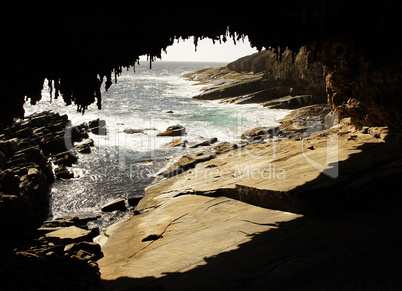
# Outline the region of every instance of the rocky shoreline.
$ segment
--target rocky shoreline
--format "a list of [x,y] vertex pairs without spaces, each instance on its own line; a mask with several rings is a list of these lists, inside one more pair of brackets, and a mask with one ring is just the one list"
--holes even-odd
[[[281,290],[303,286],[309,289],[327,289],[336,282],[337,289],[357,289],[363,285],[373,290],[385,283],[394,286],[401,286],[400,278],[395,272],[394,255],[400,260],[402,256],[389,246],[402,241],[398,232],[401,226],[400,209],[402,202],[397,194],[402,190],[397,178],[402,172],[401,133],[386,127],[365,127],[352,125],[350,118],[340,119],[322,101],[310,105],[300,102],[298,107],[275,128],[264,127],[251,129],[243,133],[243,141],[237,144],[215,141],[190,154],[184,156],[161,173],[163,180],[149,187],[130,217],[108,228],[102,243],[103,258],[99,262],[103,287],[107,290],[131,288],[144,288],[166,290],[252,290]],[[267,94],[250,87],[262,82],[263,75],[255,72],[238,73],[227,68],[213,68],[187,75],[186,78],[211,85],[197,99],[220,99],[224,102],[278,102],[283,105],[290,104],[288,97],[280,100],[266,100]],[[361,260],[376,261],[377,266],[361,266]],[[384,228],[384,222],[389,218],[394,222]],[[337,277],[349,279],[335,281]]]
[[96,218],[83,218],[59,219],[52,221],[45,221],[49,212],[49,199],[50,189],[54,179],[69,179],[75,175],[70,168],[78,159],[77,153],[90,153],[94,142],[88,135],[90,131],[97,134],[105,134],[105,124],[98,120],[76,126],[71,125],[66,115],[50,112],[42,112],[33,114],[15,122],[0,133],[0,226],[3,232],[0,243],[0,256],[3,263],[0,270],[1,286],[4,290],[94,290],[99,283],[100,273],[96,261],[102,257],[100,246],[92,241],[95,236],[99,235],[99,230],[88,228],[87,223]]
[[301,48],[300,52],[296,56],[289,50],[284,50],[281,61],[279,61],[276,54],[270,50],[264,50],[258,53],[241,58],[223,67],[205,69],[191,73],[182,76],[188,80],[197,81],[199,85],[206,85],[203,89],[201,94],[193,97],[202,100],[219,100],[223,103],[245,104],[256,103],[272,109],[295,109],[310,105],[319,104],[327,104],[327,98],[325,90],[325,84],[322,66],[316,62],[309,62],[307,53],[305,48]]
[[[54,178],[70,178],[69,166],[77,160],[71,149],[88,154],[93,144],[86,133],[106,134],[105,124],[100,120],[70,128],[67,117],[48,112],[33,115],[6,129],[1,136],[1,209],[5,209],[2,228],[13,235],[23,233],[28,235],[15,241],[6,238],[1,241],[0,257],[9,266],[0,270],[3,288],[38,290],[57,287],[62,290],[136,289],[185,290],[227,289],[235,290],[275,288],[279,290],[291,286],[295,288],[300,285],[320,288],[332,284],[331,272],[350,273],[350,280],[340,284],[342,289],[362,285],[361,277],[370,276],[373,286],[380,286],[384,274],[392,273],[393,265],[387,263],[396,252],[387,246],[402,242],[398,232],[402,202],[397,194],[401,191],[397,178],[402,172],[401,133],[385,127],[355,127],[348,118],[340,120],[321,99],[310,92],[290,91],[296,83],[287,83],[273,93],[272,81],[268,87],[266,73],[245,65],[251,62],[248,58],[228,68],[214,68],[184,76],[210,85],[198,99],[214,99],[241,104],[253,102],[272,108],[294,109],[278,126],[253,128],[244,132],[240,143],[232,144],[211,139],[195,145],[187,145],[180,140],[176,145],[194,147],[194,152],[184,156],[160,173],[161,180],[147,188],[144,198],[129,202],[135,208],[129,217],[107,228],[99,236],[99,230],[90,228],[87,223],[98,218],[72,218],[43,221],[47,211],[49,188]],[[126,202],[120,199],[104,206],[101,211],[126,210]],[[185,128],[175,124],[159,135],[185,136]],[[366,260],[378,259],[380,268],[363,268],[357,271],[355,266]],[[372,243],[357,254],[353,251],[368,238]],[[381,229],[386,219],[394,219],[394,226]],[[399,284],[398,276],[390,275],[387,281]],[[371,238],[372,232],[385,234],[385,237]],[[384,252],[380,260],[375,253],[379,248]],[[283,92],[299,94],[282,97]],[[335,262],[328,267],[326,258]],[[313,282],[320,276],[320,286]],[[39,281],[44,273],[49,278]],[[73,148],[66,148],[66,137],[68,142]],[[357,237],[350,236],[352,232],[359,233]],[[386,192],[385,197],[375,195]],[[25,278],[16,282],[15,277]],[[19,217],[22,208],[25,214]]]

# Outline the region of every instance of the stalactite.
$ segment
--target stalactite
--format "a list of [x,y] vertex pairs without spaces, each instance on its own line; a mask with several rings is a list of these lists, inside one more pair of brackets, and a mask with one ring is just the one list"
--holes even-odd
[[52,80],[48,79],[48,84],[47,84],[49,88],[50,99],[50,103],[52,103],[52,99],[53,87]]
[[195,36],[193,37],[194,39],[195,51],[197,51],[198,41],[199,40],[198,37]]
[[109,70],[106,76],[105,88],[106,92],[110,87],[112,85],[111,76],[112,72],[113,71]]

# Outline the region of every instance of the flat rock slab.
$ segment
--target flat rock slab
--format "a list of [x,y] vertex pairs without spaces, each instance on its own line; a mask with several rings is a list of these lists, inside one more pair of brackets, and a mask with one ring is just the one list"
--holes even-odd
[[[402,158],[399,143],[385,143],[382,137],[387,135],[379,129],[379,133],[368,134],[350,129],[345,125],[334,127],[325,131],[313,133],[308,137],[301,140],[288,140],[258,144],[252,144],[215,155],[213,159],[199,160],[203,156],[196,157],[184,156],[175,164],[176,168],[171,167],[165,173],[165,177],[171,177],[161,183],[155,184],[148,187],[144,198],[139,203],[140,208],[155,204],[153,198],[161,193],[173,190],[183,191],[190,188],[197,193],[209,193],[214,190],[220,196],[228,196],[257,206],[303,214],[322,214],[355,203],[344,195],[338,195],[339,189],[344,189],[357,180],[372,172],[378,176],[381,167],[389,168],[388,163]],[[361,199],[365,199],[365,192],[360,191],[352,196],[361,195]],[[231,189],[231,191],[221,191],[221,189]],[[360,199],[354,196],[353,200]]]
[[159,207],[130,218],[106,230],[109,239],[102,247],[105,257],[99,263],[103,280],[112,280],[122,277],[140,278],[145,277],[159,277],[168,272],[181,272],[206,264],[209,257],[215,256],[222,252],[233,250],[240,244],[251,240],[253,234],[271,229],[275,229],[278,222],[287,221],[300,217],[300,215],[257,207],[224,197],[214,198],[195,195],[186,195],[173,198],[178,193],[172,192],[163,194],[157,202]]
[[61,228],[61,229],[47,233],[45,236],[48,240],[53,242],[66,244],[67,243],[71,243],[83,241],[89,238],[91,231],[76,227],[77,226],[71,226],[69,227]]
[[[225,152],[210,160],[197,163],[193,168],[147,188],[146,194],[136,207],[136,215],[109,228],[106,232],[108,239],[102,248],[105,256],[99,263],[105,290],[155,287],[170,290],[285,290],[308,286],[305,290],[326,290],[330,286],[342,285],[341,290],[378,289],[384,286],[384,277],[400,282],[400,261],[402,253],[397,251],[402,240],[400,233],[402,198],[382,195],[385,186],[397,193],[402,191],[398,178],[401,174],[400,144],[385,143],[381,137],[387,134],[379,129],[374,135],[337,127],[313,135],[300,141],[292,140],[277,143],[255,144]],[[310,217],[295,213],[312,213],[317,209],[335,209],[341,203],[351,206],[362,201],[371,207],[355,212],[345,212],[338,216]],[[339,169],[334,176],[330,176],[334,164],[330,153],[335,153]],[[368,194],[373,192],[382,194],[381,199],[375,200]],[[391,170],[393,179],[383,180],[385,174],[389,177]],[[374,165],[386,165],[381,170]],[[389,286],[402,286],[391,282]],[[374,261],[379,264],[365,264]],[[336,138],[335,146],[332,139]]]

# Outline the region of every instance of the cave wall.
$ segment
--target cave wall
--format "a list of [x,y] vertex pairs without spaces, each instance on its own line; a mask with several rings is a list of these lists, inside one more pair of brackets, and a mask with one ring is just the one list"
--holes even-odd
[[376,126],[386,125],[397,128],[400,128],[402,124],[402,98],[401,94],[402,74],[402,62],[400,56],[386,55],[371,58],[364,54],[364,50],[355,44],[353,40],[347,41],[334,41],[325,43],[318,49],[314,44],[310,46],[310,51],[316,53],[314,57],[320,61],[323,65],[325,76],[326,90],[328,97],[328,102],[332,110],[338,112],[341,117],[351,117],[352,122],[357,125]]
[[[27,97],[34,105],[41,97],[40,91],[45,78],[51,81],[53,93],[62,96],[67,104],[75,104],[79,110],[85,110],[86,106],[94,102],[101,106],[100,85],[110,86],[123,67],[133,66],[141,55],[148,54],[151,58],[160,56],[162,50],[173,43],[176,39],[194,37],[194,42],[205,37],[218,41],[239,41],[247,34],[251,44],[259,49],[273,47],[280,59],[286,47],[294,51],[307,44],[312,59],[316,59],[324,65],[327,76],[327,90],[332,108],[346,115],[354,114],[356,120],[374,123],[395,125],[399,124],[400,106],[399,74],[401,51],[401,20],[402,4],[395,0],[386,0],[379,2],[368,2],[360,0],[288,0],[264,2],[264,8],[255,3],[248,5],[235,5],[225,2],[205,1],[196,8],[171,2],[152,5],[147,9],[137,9],[132,3],[118,0],[105,4],[94,0],[84,1],[61,1],[55,3],[51,1],[3,1],[0,22],[2,53],[0,57],[0,126],[10,123],[13,118],[23,116],[22,104]],[[224,35],[229,30],[229,39]],[[386,112],[389,108],[393,109],[391,113]],[[339,43],[344,44],[340,50]]]

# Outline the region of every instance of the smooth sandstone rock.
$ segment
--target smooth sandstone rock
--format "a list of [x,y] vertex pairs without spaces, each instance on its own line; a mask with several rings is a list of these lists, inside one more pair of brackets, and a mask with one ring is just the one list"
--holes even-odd
[[60,242],[64,244],[66,244],[83,241],[87,239],[90,235],[91,231],[76,227],[77,226],[70,226],[45,234],[45,236],[48,241],[56,242]]
[[[393,241],[400,228],[400,202],[387,204],[392,195],[390,190],[386,199],[380,199],[387,207],[378,207],[378,196],[367,210],[343,213],[337,216],[311,217],[285,211],[313,214],[318,210],[326,212],[353,207],[357,204],[370,203],[372,190],[383,197],[383,188],[400,189],[397,178],[401,173],[402,154],[397,151],[401,144],[384,143],[380,136],[387,137],[384,130],[371,131],[383,133],[373,135],[349,129],[345,126],[337,126],[324,132],[316,133],[301,141],[289,140],[278,143],[254,144],[222,153],[212,160],[198,163],[194,168],[147,188],[146,194],[136,207],[136,215],[109,228],[106,232],[108,239],[102,247],[105,257],[99,261],[102,278],[107,289],[111,290],[123,287],[162,286],[167,290],[188,290],[192,288],[200,289],[261,290],[271,286],[288,286],[290,277],[295,287],[306,275],[314,289],[320,289],[312,278],[316,276],[327,283],[348,277],[348,284],[358,284],[368,279],[361,274],[369,274],[380,279],[394,269],[393,265],[388,265],[386,258],[381,261],[382,267],[374,272],[361,265],[361,260],[379,258],[373,252],[380,244],[387,256],[392,255],[394,250],[387,251],[386,245]],[[327,159],[327,154],[335,145],[330,142],[336,133],[339,167],[339,176],[329,177],[334,162]],[[375,230],[388,232],[388,242],[383,242],[383,236],[377,240],[373,247],[365,244]],[[342,275],[333,280],[329,279],[334,274],[332,266]],[[391,227],[382,228],[392,220]],[[316,163],[321,163],[325,167],[319,168]],[[372,165],[382,165],[381,169]]]
[[160,195],[165,199],[156,198],[158,207],[152,210],[131,218],[108,229],[109,240],[102,247],[105,257],[99,261],[103,280],[112,280],[121,277],[128,277],[135,278],[152,276],[157,278],[168,272],[182,272],[206,264],[207,257],[212,257],[222,252],[236,249],[238,245],[251,240],[251,234],[276,227],[277,222],[290,220],[299,217],[299,215],[260,208],[224,197],[214,198],[192,195],[186,195],[173,198],[175,192]]

